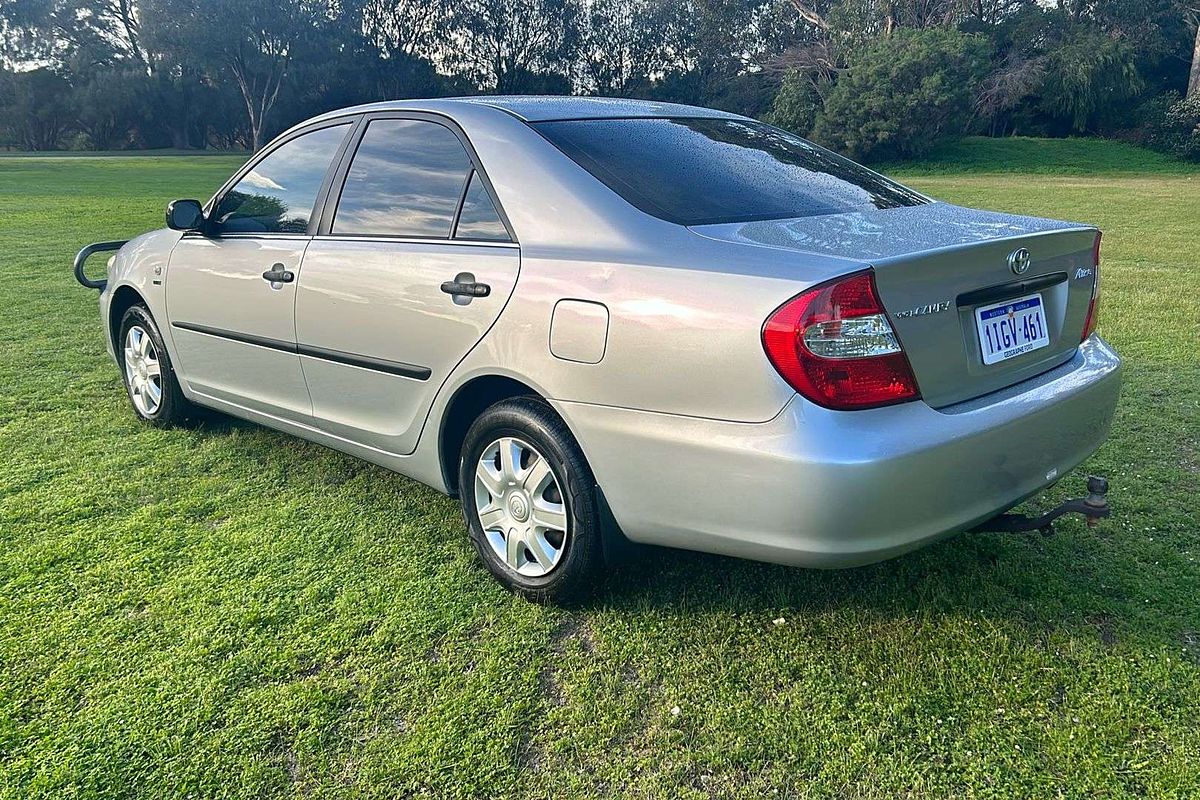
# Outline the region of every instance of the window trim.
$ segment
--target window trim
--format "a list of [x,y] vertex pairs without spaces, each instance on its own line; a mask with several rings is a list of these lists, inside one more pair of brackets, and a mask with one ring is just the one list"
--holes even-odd
[[[184,237],[200,237],[214,239],[252,239],[263,238],[280,239],[293,238],[308,239],[315,235],[320,218],[335,172],[335,166],[341,162],[348,144],[352,141],[362,123],[362,114],[348,114],[312,123],[289,131],[273,140],[255,154],[224,183],[203,207],[205,222],[204,230],[185,232]],[[348,126],[348,130],[327,167],[311,211],[305,232],[238,232],[221,234],[215,227],[215,221],[210,220],[210,216],[231,189],[261,162],[285,145],[309,133],[338,126]]]
[[449,235],[449,239],[453,240],[457,238],[456,236],[459,223],[465,204],[466,198],[476,171],[472,163],[472,168],[467,171],[467,174],[460,190],[459,197],[451,222]]
[[[515,246],[519,244],[512,225],[500,202],[476,152],[466,134],[454,120],[440,113],[420,111],[381,111],[362,115],[352,134],[347,145],[341,152],[319,215],[319,224],[313,234],[316,238],[356,241],[380,240],[428,244],[442,243],[467,246],[482,244],[490,246]],[[332,225],[351,165],[371,121],[390,119],[429,122],[447,128],[460,142],[467,154],[470,164],[460,192],[449,235],[445,237],[428,237],[408,236],[398,233],[373,234],[333,232]],[[501,221],[509,236],[509,241],[468,239],[453,238],[471,177],[475,173],[479,174]]]

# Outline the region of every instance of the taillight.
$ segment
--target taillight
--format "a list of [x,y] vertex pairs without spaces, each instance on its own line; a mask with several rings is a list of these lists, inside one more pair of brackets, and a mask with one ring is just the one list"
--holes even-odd
[[763,346],[771,362],[784,379],[800,393],[817,404],[834,409],[860,409],[897,403],[917,398],[919,394],[914,375],[877,295],[872,271],[868,270],[815,287],[793,298],[772,313],[765,323],[762,332]]
[[1086,341],[1096,329],[1098,322],[1098,315],[1100,296],[1100,260],[1101,232],[1097,231],[1093,248],[1093,258],[1094,280],[1092,294],[1087,313],[1081,341]]

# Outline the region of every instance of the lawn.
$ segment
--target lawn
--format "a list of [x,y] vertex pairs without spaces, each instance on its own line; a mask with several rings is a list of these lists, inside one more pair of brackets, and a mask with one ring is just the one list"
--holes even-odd
[[3,158],[0,167],[0,798],[563,797],[1180,797],[1200,794],[1200,279],[1194,236],[1200,228],[1200,172],[1137,150],[1097,142],[982,141],[940,151],[929,163],[891,169],[931,195],[965,204],[1098,223],[1104,230],[1102,332],[1126,358],[1126,385],[1111,441],[1041,502],[1079,492],[1088,471],[1110,476],[1116,517],[1094,529],[1067,520],[1053,538],[968,534],[885,564],[844,572],[806,571],[671,551],[641,553],[588,604],[569,609],[533,605],[506,594],[475,563],[455,503],[413,482],[326,449],[246,424],[215,420],[198,430],[157,430],[137,425],[103,344],[94,295],[73,283],[69,260],[80,245],[160,227],[166,200],[208,195],[239,162],[224,157]]

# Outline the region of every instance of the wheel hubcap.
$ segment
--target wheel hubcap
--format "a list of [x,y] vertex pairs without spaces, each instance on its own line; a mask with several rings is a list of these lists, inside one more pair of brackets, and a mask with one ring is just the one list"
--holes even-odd
[[162,400],[162,377],[157,351],[150,336],[143,327],[135,325],[128,330],[124,345],[125,372],[132,400],[137,410],[144,416],[152,416],[159,410]]
[[475,487],[477,516],[487,541],[496,556],[518,574],[529,577],[543,576],[555,568],[561,560],[569,531],[562,489],[546,458],[526,442],[513,437],[504,437],[492,442],[484,451],[477,465]]

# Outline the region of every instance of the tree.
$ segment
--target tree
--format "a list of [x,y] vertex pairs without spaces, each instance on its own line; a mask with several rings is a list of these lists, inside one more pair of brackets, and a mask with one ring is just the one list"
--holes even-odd
[[464,72],[482,88],[502,94],[529,92],[538,75],[550,74],[567,75],[578,44],[577,5],[569,0],[462,0],[454,10],[455,31],[460,43],[447,58],[448,65]]
[[70,105],[74,110],[74,123],[76,128],[87,136],[89,145],[96,150],[118,149],[129,144],[133,130],[141,120],[151,82],[150,78],[141,70],[116,68],[95,70],[86,82],[75,87],[70,97]]
[[144,70],[149,68],[149,61],[141,45],[139,10],[133,0],[21,0],[0,5],[0,43],[4,57],[11,62],[36,61],[61,69],[68,60],[74,59],[83,66],[112,65],[125,61],[136,62]]
[[615,96],[629,96],[646,90],[653,76],[661,74],[669,69],[676,54],[684,48],[680,33],[682,29],[678,16],[682,10],[680,5],[662,0],[592,0],[581,15],[578,69],[583,90],[597,94]]
[[767,121],[777,126],[785,128],[803,136],[810,135],[815,125],[823,104],[815,82],[811,75],[799,70],[792,70],[787,73],[773,102]]
[[34,151],[57,149],[70,127],[71,117],[69,102],[70,85],[64,78],[48,67],[25,71],[2,73],[3,81],[0,85],[0,137],[19,148]]
[[1187,98],[1190,99],[1200,98],[1200,22],[1196,23],[1196,33],[1193,48],[1193,52],[1190,65],[1189,78],[1187,89]]
[[200,64],[213,76],[227,76],[237,89],[245,109],[253,149],[257,150],[264,142],[271,113],[278,102],[294,56],[299,49],[320,35],[331,20],[331,8],[313,0],[257,0],[250,4],[237,0],[207,0],[199,4],[177,0],[147,0],[147,16],[153,19],[147,31],[155,46],[179,64]]
[[356,24],[362,35],[375,46],[383,57],[392,58],[403,55],[427,57],[452,45],[449,39],[451,6],[449,0],[359,0],[347,4],[343,10]]
[[1040,90],[1042,108],[1047,114],[1065,120],[1074,133],[1094,132],[1100,118],[1117,112],[1140,91],[1143,85],[1135,64],[1135,54],[1127,44],[1088,24],[1076,24],[1070,26],[1056,46],[1048,51],[1044,78]]
[[922,31],[901,29],[866,49],[840,76],[825,97],[824,105],[815,123],[814,138],[834,149],[855,157],[870,159],[919,156],[941,138],[962,133],[969,119],[974,91],[986,71],[991,46],[980,37],[941,27]]

